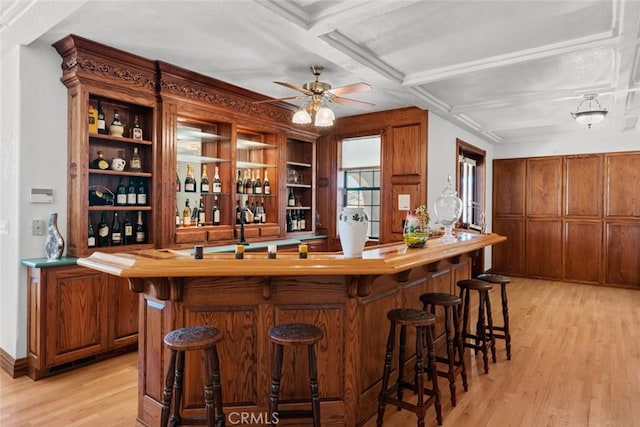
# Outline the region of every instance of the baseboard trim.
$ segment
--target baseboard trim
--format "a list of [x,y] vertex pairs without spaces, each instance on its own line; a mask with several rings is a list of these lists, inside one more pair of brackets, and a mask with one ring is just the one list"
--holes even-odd
[[0,368],[9,374],[12,378],[16,378],[22,376],[27,375],[27,358],[15,359],[3,349],[0,347]]

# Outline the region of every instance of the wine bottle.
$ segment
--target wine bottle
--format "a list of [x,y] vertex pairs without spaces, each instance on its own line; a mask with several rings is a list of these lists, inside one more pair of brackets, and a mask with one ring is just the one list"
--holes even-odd
[[193,167],[191,164],[187,164],[187,173],[184,184],[184,191],[187,192],[196,192],[196,181],[194,177],[193,171]]
[[137,193],[137,205],[146,205],[147,203],[147,197],[145,183],[143,179],[140,179],[139,182]]
[[97,130],[99,134],[107,134],[106,123],[105,115],[103,110],[102,101],[98,100],[98,113]]
[[255,178],[253,184],[253,193],[256,194],[262,194],[262,183],[260,179],[260,171],[256,169]]
[[109,242],[109,238],[110,230],[106,220],[105,212],[102,212],[100,222],[98,226],[98,236],[97,243],[99,247],[103,247],[108,246]]
[[268,176],[268,171],[265,169],[263,184],[263,194],[268,195],[270,195],[271,194],[270,183]]
[[182,221],[183,219],[183,225],[186,226],[190,226],[191,224],[191,210],[189,206],[189,199],[187,198],[185,202],[185,206],[183,210]]
[[128,212],[126,213],[125,214],[125,219],[123,224],[124,234],[122,238],[123,242],[123,244],[128,245],[133,243],[134,239],[134,232],[133,223],[130,221]]
[[244,208],[245,214],[245,224],[249,224],[253,223],[254,217],[253,212],[250,208],[248,199],[245,204],[245,210]]
[[213,193],[214,193],[218,194],[222,192],[222,185],[221,180],[219,174],[219,167],[215,165],[215,169],[213,181]]
[[95,247],[97,243],[96,240],[96,235],[92,225],[89,221],[88,228],[88,238],[87,245],[90,249],[91,248]]
[[181,224],[181,217],[178,209],[177,202],[176,203],[176,224],[175,222],[176,227],[179,227]]
[[134,115],[134,122],[133,126],[131,130],[131,138],[134,139],[139,140],[143,140],[143,131],[139,123],[139,120],[138,115]]
[[253,223],[259,223],[260,221],[259,215],[257,213],[257,209],[255,204],[253,200],[251,203],[250,209],[252,213],[253,217]]
[[89,104],[88,115],[88,129],[89,133],[93,133],[94,134],[98,132],[98,112],[97,110],[92,103]]
[[288,201],[287,205],[290,207],[294,207],[295,205],[295,198],[293,188],[292,188],[289,190]]
[[94,169],[98,169],[105,170],[109,168],[109,164],[107,160],[104,158],[104,154],[103,151],[98,151],[97,154],[97,158],[93,160],[91,167]]
[[306,229],[306,215],[304,210],[302,210],[299,215],[298,218],[298,222],[299,224],[298,229],[301,231],[305,231]]
[[141,172],[142,170],[142,166],[141,159],[140,155],[138,151],[138,147],[134,147],[132,155],[129,162],[130,170],[133,172]]
[[289,210],[287,210],[286,217],[286,230],[287,232],[291,232],[292,230],[292,226],[291,211]]
[[249,172],[249,170],[245,170],[244,177],[244,189],[243,193],[246,194],[252,194],[251,178]]
[[123,177],[120,177],[119,185],[118,185],[116,193],[117,193],[116,198],[116,204],[122,206],[126,205],[127,203],[127,190],[125,186],[123,181]]
[[236,193],[238,194],[242,194],[244,190],[243,182],[242,177],[241,170],[238,169],[237,171],[236,188]]
[[298,224],[297,215],[295,210],[292,210],[291,213],[291,231],[294,232],[298,231]]
[[264,202],[261,202],[261,215],[260,222],[262,223],[266,223],[266,211],[264,206]]
[[114,111],[114,118],[110,126],[109,130],[109,134],[117,137],[121,137],[123,136],[124,128],[120,120],[118,111],[116,108]]
[[[208,193],[209,191],[209,180],[207,174],[207,168],[206,164],[203,164],[202,167],[201,181],[200,192],[203,193]],[[215,191],[215,179],[214,181],[214,193]]]
[[117,210],[114,214],[113,221],[111,229],[111,244],[114,245],[119,245],[122,243],[122,239],[121,228],[118,216]]
[[241,223],[242,215],[242,210],[240,205],[240,201],[238,200],[236,203],[236,224],[240,224]]
[[136,205],[137,203],[137,197],[136,186],[133,178],[130,178],[127,193],[127,204],[130,205]]
[[218,196],[215,196],[214,199],[213,209],[212,216],[213,225],[216,226],[220,225],[220,210],[218,204]]
[[182,186],[180,178],[178,173],[176,170],[176,192],[180,192],[181,190],[181,186]]
[[138,211],[137,223],[135,231],[135,242],[138,243],[144,243],[146,239],[146,235],[141,211]]
[[197,219],[198,221],[198,226],[204,226],[206,222],[206,214],[205,212],[202,197],[199,202],[198,215]]

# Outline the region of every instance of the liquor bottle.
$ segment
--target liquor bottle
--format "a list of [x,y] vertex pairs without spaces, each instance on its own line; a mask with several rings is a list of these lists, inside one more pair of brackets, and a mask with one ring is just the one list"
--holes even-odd
[[261,203],[261,205],[256,205],[255,222],[258,223],[263,223],[265,222],[264,217],[265,219],[264,208],[264,203]]
[[253,193],[256,194],[262,194],[262,184],[259,176],[260,172],[258,169],[255,174],[255,179],[253,183]]
[[118,211],[114,212],[114,216],[112,225],[111,230],[111,244],[114,245],[119,245],[122,243],[122,239],[121,228],[118,216]]
[[249,205],[249,201],[247,199],[245,206],[245,224],[249,224],[253,223],[254,217],[253,211],[251,210]]
[[295,210],[292,210],[291,213],[291,231],[294,232],[298,231],[298,224],[297,215]]
[[114,110],[114,118],[110,126],[109,130],[109,134],[118,137],[122,137],[124,132],[124,127],[121,122],[119,116],[118,109]]
[[142,170],[141,158],[138,151],[138,147],[134,147],[132,155],[129,162],[130,170],[133,172],[141,172]]
[[176,200],[176,227],[179,227],[181,224],[181,217],[178,209],[177,202]]
[[109,168],[109,164],[107,160],[104,158],[104,154],[103,151],[98,151],[97,156],[97,158],[93,160],[92,164],[92,168],[97,169],[105,170]]
[[238,200],[236,203],[236,224],[240,224],[241,222],[242,214],[242,210],[240,205],[240,201]]
[[252,194],[251,178],[249,172],[248,168],[244,173],[244,189],[243,193],[246,194]]
[[215,165],[215,169],[213,181],[213,193],[214,193],[218,194],[222,192],[222,185],[221,180],[219,174],[219,167]]
[[137,203],[137,197],[136,186],[134,181],[133,178],[130,178],[127,193],[127,204],[130,205],[136,205]]
[[89,133],[94,133],[92,134],[98,133],[98,112],[97,110],[92,103],[89,104],[88,115],[88,129]]
[[133,223],[130,221],[128,212],[126,213],[125,214],[125,219],[123,224],[124,234],[122,238],[123,242],[123,244],[128,245],[133,243],[134,241],[134,230]]
[[90,221],[88,227],[88,236],[87,247],[92,248],[96,246],[96,235],[92,225]]
[[202,198],[201,198],[199,203],[198,216],[198,226],[204,226],[206,222],[206,214],[205,212]]
[[293,188],[292,188],[289,190],[288,201],[287,205],[290,207],[294,207],[295,205],[295,198]]
[[270,195],[271,194],[270,183],[268,176],[268,171],[265,169],[263,184],[263,194],[268,195]]
[[138,243],[144,243],[146,239],[146,235],[141,211],[138,211],[137,226],[136,224],[135,235],[135,242]]
[[98,226],[98,234],[97,245],[100,247],[109,246],[109,236],[110,232],[109,227],[106,221],[105,212],[102,212],[100,222]]
[[238,168],[237,172],[236,187],[236,193],[238,194],[242,194],[244,189],[241,172]]
[[251,203],[250,209],[253,215],[253,223],[258,223],[260,222],[260,218],[257,212],[257,209],[255,204],[253,200]]
[[292,226],[291,211],[287,210],[286,217],[286,230],[287,232],[291,232],[292,230]]
[[193,167],[191,164],[187,164],[187,173],[184,184],[184,191],[187,192],[196,192],[196,181],[194,177],[193,171]]
[[180,192],[181,190],[181,181],[178,173],[176,170],[176,192]]
[[138,115],[134,115],[134,122],[133,126],[131,130],[131,138],[134,139],[139,140],[143,140],[143,131],[139,123],[139,120]]
[[196,225],[198,225],[198,221],[199,207],[198,205],[194,203],[194,207],[191,210],[191,224]]
[[304,210],[302,210],[299,215],[298,218],[298,222],[299,224],[298,229],[301,231],[305,231],[306,229],[306,215]]
[[182,219],[184,227],[185,226],[190,226],[191,224],[191,210],[189,206],[189,199],[186,199],[185,203],[185,207],[183,210]]
[[117,193],[116,198],[116,204],[122,206],[127,204],[127,190],[125,186],[124,185],[123,179],[124,178],[120,177],[119,185],[118,185],[116,193]]
[[220,210],[218,204],[218,196],[215,196],[214,199],[213,209],[212,213],[212,217],[213,225],[216,226],[220,225]]
[[145,183],[143,179],[140,179],[139,182],[137,193],[137,205],[146,205],[147,203],[147,197]]
[[[207,174],[207,168],[206,164],[203,164],[202,167],[201,181],[200,192],[203,193],[208,193],[209,191],[209,180]],[[214,181],[214,193],[215,191],[215,179]]]
[[102,101],[98,100],[98,111],[97,132],[100,134],[107,134],[106,123],[105,115],[103,109],[102,105]]
[[261,202],[261,223],[266,223],[266,210],[264,206],[264,202]]

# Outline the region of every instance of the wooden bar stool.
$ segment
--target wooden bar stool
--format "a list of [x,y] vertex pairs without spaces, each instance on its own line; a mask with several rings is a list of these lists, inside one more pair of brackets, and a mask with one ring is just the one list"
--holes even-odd
[[446,371],[437,370],[439,376],[448,378],[450,389],[452,407],[455,407],[457,402],[456,397],[456,375],[460,374],[463,384],[464,391],[468,391],[468,386],[464,361],[463,356],[462,336],[460,332],[460,314],[458,309],[462,303],[461,298],[455,295],[443,293],[428,293],[420,296],[423,306],[423,311],[429,311],[435,316],[437,306],[442,306],[445,323],[445,332],[444,336],[434,339],[434,345],[442,338],[446,338],[447,343],[446,356],[440,356],[436,355],[436,362],[446,363],[448,368]]
[[[313,325],[302,323],[287,323],[274,326],[270,328],[268,333],[271,340],[274,344],[275,350],[270,397],[270,407],[269,414],[272,427],[276,425],[273,414],[277,413],[277,419],[290,418],[313,418],[313,427],[320,427],[320,408],[319,393],[317,377],[317,364],[314,346],[323,336],[323,331],[319,328]],[[306,411],[294,410],[278,411],[278,401],[283,355],[283,349],[285,345],[308,345],[308,357],[311,398],[311,411]]]
[[499,338],[505,340],[507,357],[511,361],[511,338],[509,326],[508,299],[507,298],[506,285],[511,282],[510,278],[506,276],[495,274],[481,274],[477,276],[477,278],[484,281],[495,284],[500,284],[501,288],[502,313],[503,315],[503,326],[493,326],[494,331],[497,330],[503,332],[502,334],[494,334],[494,338]]
[[[425,427],[424,417],[427,410],[431,405],[435,406],[437,424],[442,426],[442,419],[440,397],[440,392],[438,388],[437,373],[433,341],[433,327],[435,323],[435,316],[425,311],[410,309],[395,309],[388,312],[387,316],[390,321],[390,327],[387,344],[381,391],[379,395],[379,403],[377,421],[377,426],[382,427],[385,409],[385,405],[389,403],[401,408],[414,412],[417,416],[417,427]],[[404,380],[406,326],[412,326],[416,328],[416,356],[414,384]],[[397,324],[400,325],[398,377],[395,384],[390,389],[388,386],[391,369]],[[427,368],[431,377],[432,389],[424,388],[424,351],[423,344],[426,340],[427,350]],[[402,400],[404,388],[412,390],[417,394],[417,404],[412,404]],[[393,392],[397,392],[397,398],[392,397]],[[426,394],[428,399],[424,400]]]
[[[476,352],[481,350],[483,357],[484,370],[487,374],[489,370],[488,361],[488,348],[491,348],[493,362],[496,363],[496,358],[495,341],[493,337],[493,324],[490,301],[489,292],[493,287],[493,285],[484,281],[475,279],[459,280],[456,285],[460,288],[460,296],[463,301],[463,323],[462,332],[463,348],[473,348]],[[471,333],[469,329],[470,293],[471,290],[477,291],[479,295],[477,327],[475,334]],[[468,342],[469,338],[475,342]]]
[[[183,424],[205,424],[210,427],[222,427],[226,424],[222,406],[222,395],[220,379],[219,362],[216,344],[221,341],[223,334],[219,329],[208,326],[192,326],[174,330],[165,335],[164,340],[165,345],[170,349],[170,358],[166,376],[162,402],[161,421],[160,425],[164,427],[168,424],[173,391],[175,387],[175,395],[170,422],[172,426]],[[181,417],[180,410],[182,395],[184,368],[184,352],[203,349],[205,353],[205,367],[204,396],[206,417]]]

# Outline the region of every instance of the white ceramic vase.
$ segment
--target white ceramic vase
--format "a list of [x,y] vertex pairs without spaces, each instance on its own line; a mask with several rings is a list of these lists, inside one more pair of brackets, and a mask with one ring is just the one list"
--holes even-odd
[[362,253],[367,239],[369,220],[364,208],[360,207],[347,207],[343,208],[339,215],[338,220],[339,228],[338,228],[340,240],[343,252],[345,258],[357,258],[362,257]]

